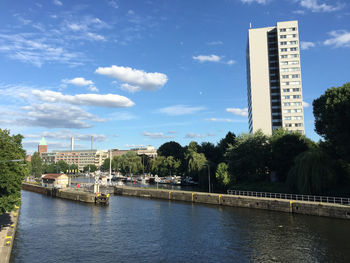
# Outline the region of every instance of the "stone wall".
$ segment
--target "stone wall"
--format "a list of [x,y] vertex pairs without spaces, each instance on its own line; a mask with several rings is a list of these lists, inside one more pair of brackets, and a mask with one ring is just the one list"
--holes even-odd
[[350,219],[350,206],[334,204],[314,202],[309,202],[290,200],[267,198],[262,198],[243,196],[239,196],[223,194],[213,194],[198,192],[154,189],[133,187],[119,186],[115,188],[115,194],[120,195],[134,196],[138,197],[153,198],[199,203],[228,206],[261,209],[284,212],[321,216],[332,217],[337,218]]

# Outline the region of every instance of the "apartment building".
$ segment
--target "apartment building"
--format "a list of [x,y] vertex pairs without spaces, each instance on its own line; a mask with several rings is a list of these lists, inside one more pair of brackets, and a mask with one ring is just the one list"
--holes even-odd
[[283,127],[287,130],[304,134],[304,118],[302,101],[302,88],[299,39],[298,21],[287,21],[285,22],[278,22],[276,26],[260,28],[249,28],[246,57],[247,65],[247,80],[248,108],[249,128],[250,132],[254,132],[260,129],[266,134],[272,134],[273,130]]

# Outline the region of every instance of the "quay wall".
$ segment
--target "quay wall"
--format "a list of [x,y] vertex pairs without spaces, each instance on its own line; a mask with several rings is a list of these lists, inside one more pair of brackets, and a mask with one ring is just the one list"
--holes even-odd
[[88,203],[94,203],[95,201],[95,195],[91,193],[85,192],[81,190],[75,189],[54,189],[41,186],[32,184],[24,183],[22,183],[22,189],[25,190],[34,192],[50,196],[58,197],[61,198],[76,201]]
[[9,224],[3,225],[1,225],[0,232],[0,241],[1,239],[0,248],[0,263],[8,263],[10,262],[13,245],[17,228],[18,220],[20,212],[20,207],[14,207],[16,208],[12,211],[4,214],[0,216],[5,217],[9,217]]
[[267,198],[262,198],[243,196],[238,196],[232,195],[195,192],[172,190],[167,190],[143,188],[118,186],[115,189],[115,195],[122,195],[149,198],[154,198],[188,202],[218,205],[249,208],[262,209],[282,212],[329,217],[346,219],[350,219],[350,206],[335,204],[315,202],[309,202],[290,200]]

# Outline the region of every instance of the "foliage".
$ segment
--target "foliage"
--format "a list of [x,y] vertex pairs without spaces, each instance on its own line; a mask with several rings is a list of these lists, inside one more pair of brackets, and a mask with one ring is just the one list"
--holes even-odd
[[217,146],[219,157],[218,155],[219,161],[217,162],[221,162],[225,161],[225,155],[227,151],[230,147],[235,145],[236,141],[236,136],[234,133],[230,132],[228,132],[225,137],[226,138],[221,139]]
[[151,167],[151,171],[153,174],[157,174],[159,176],[169,176],[177,174],[179,170],[180,164],[181,164],[179,160],[177,160],[172,156],[164,157],[166,156],[158,156],[157,158],[153,159],[150,161]]
[[329,89],[317,99],[313,101],[313,111],[315,118],[315,131],[333,146],[339,157],[350,163],[350,88],[350,83],[347,83],[340,87],[334,87]]
[[258,181],[265,180],[269,173],[269,169],[271,161],[271,148],[268,142],[268,137],[259,130],[253,134],[242,134],[237,137],[235,145],[231,146],[228,150],[226,157],[228,161],[229,170],[232,175],[240,182],[245,181]]
[[180,161],[184,159],[184,150],[182,146],[179,143],[172,141],[162,144],[158,149],[157,152],[158,155],[167,157],[170,156],[171,156]]
[[57,171],[60,172],[67,173],[67,170],[69,170],[69,166],[65,161],[61,160],[59,160],[56,164]]
[[285,182],[289,171],[292,166],[293,166],[295,157],[312,147],[313,145],[311,141],[305,138],[306,137],[297,133],[289,133],[288,131],[281,129],[277,129],[274,133],[270,138],[270,140],[272,151],[272,160],[271,169],[276,172],[276,174],[280,182]]
[[143,170],[142,169],[141,157],[138,156],[137,153],[133,152],[134,151],[130,151],[120,157],[122,157],[122,163],[121,165],[123,174],[124,173],[128,173],[131,174],[138,173]]
[[88,164],[90,165],[86,165],[83,169],[84,172],[89,172],[87,171],[94,172],[97,170],[97,166],[93,164]]
[[192,177],[195,181],[198,181],[200,187],[205,187],[203,186],[208,185],[208,181],[205,171],[204,173],[205,167],[203,166],[207,164],[207,160],[203,153],[199,153],[197,152],[198,148],[198,144],[195,142],[190,142],[186,152],[185,157],[187,161],[187,171],[188,175]]
[[302,153],[296,157],[294,166],[291,169],[288,175],[287,183],[292,190],[296,190],[300,193],[305,194],[321,194],[334,185],[336,181],[336,177],[333,168],[333,162],[327,154],[323,152],[320,148],[315,148]]
[[39,153],[38,152],[34,152],[32,157],[31,158],[31,174],[38,178],[41,177],[42,173],[42,160]]
[[[5,129],[5,130],[0,129],[0,214],[10,211],[14,208],[14,205],[19,204],[20,200],[21,181],[27,176],[29,175],[29,170],[25,165],[25,161],[26,153],[22,146],[22,142],[23,136],[19,134],[10,136],[10,131]],[[15,160],[19,160],[21,159],[24,161],[12,161]]]
[[216,181],[220,190],[227,190],[229,185],[232,183],[233,183],[233,181],[230,177],[228,171],[228,166],[226,163],[222,162],[223,163],[219,163],[216,172]]

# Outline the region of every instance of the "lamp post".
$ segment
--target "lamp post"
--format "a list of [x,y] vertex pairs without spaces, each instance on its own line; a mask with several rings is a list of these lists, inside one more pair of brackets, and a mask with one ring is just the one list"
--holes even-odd
[[208,179],[209,189],[209,193],[211,193],[211,189],[210,174],[210,168],[209,164],[205,164],[202,166],[207,166],[208,168]]

